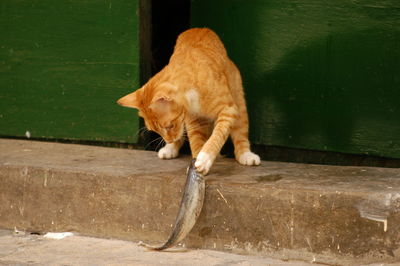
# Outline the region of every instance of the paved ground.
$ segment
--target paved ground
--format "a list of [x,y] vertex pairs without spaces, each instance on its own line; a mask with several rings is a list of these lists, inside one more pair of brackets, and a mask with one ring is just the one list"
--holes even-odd
[[26,234],[22,232],[18,234],[8,231],[0,231],[0,265],[193,265],[217,265],[221,266],[226,265],[233,265],[242,266],[249,265],[253,266],[262,265],[280,265],[284,266],[299,265],[319,265],[304,262],[294,261],[284,261],[256,256],[246,256],[207,250],[182,250],[177,249],[171,252],[158,252],[148,251],[136,243],[118,240],[109,240],[89,237],[77,236],[67,237],[61,240],[49,239],[39,235]]

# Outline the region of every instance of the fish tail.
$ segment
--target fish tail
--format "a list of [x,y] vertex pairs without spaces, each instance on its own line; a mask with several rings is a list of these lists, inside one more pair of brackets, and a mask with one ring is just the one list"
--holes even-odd
[[142,242],[141,240],[138,244],[140,246],[142,246],[148,249],[148,250],[155,251],[161,251],[169,247],[170,247],[169,243],[167,243],[161,246],[152,246]]

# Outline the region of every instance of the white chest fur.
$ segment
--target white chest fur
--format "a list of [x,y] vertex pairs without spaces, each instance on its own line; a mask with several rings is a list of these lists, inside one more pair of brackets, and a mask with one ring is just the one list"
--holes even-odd
[[199,113],[200,111],[200,105],[198,92],[194,89],[191,89],[185,93],[185,96],[188,103],[190,113]]

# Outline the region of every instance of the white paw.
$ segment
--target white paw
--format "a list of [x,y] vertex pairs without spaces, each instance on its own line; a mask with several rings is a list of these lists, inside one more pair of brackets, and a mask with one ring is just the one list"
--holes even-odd
[[238,162],[243,165],[259,165],[260,163],[260,157],[256,154],[250,151],[247,151],[240,155],[238,159]]
[[176,149],[175,145],[171,143],[172,144],[167,144],[162,148],[158,151],[158,157],[162,159],[169,159],[176,158],[178,155],[180,150]]
[[209,154],[205,152],[200,152],[197,157],[196,159],[195,166],[197,171],[205,175],[208,173],[215,159]]

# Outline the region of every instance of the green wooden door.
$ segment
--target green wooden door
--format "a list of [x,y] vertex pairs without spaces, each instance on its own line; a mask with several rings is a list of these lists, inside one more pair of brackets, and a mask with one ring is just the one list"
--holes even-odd
[[90,1],[62,0],[58,1],[34,0],[1,0],[0,8],[0,136],[24,136],[28,130],[33,138],[76,139],[83,140],[137,142],[138,119],[135,112],[118,106],[114,101],[139,85],[139,68],[138,60],[139,54],[137,0],[100,1],[96,0]]
[[398,0],[381,1],[375,0],[359,0],[355,1],[333,0],[316,1],[312,0],[294,1],[290,0],[193,0],[192,5],[192,26],[209,27],[215,30],[224,42],[231,58],[236,62],[242,73],[247,96],[251,126],[250,132],[253,143],[316,150],[373,155],[396,158],[400,158],[400,5]]

